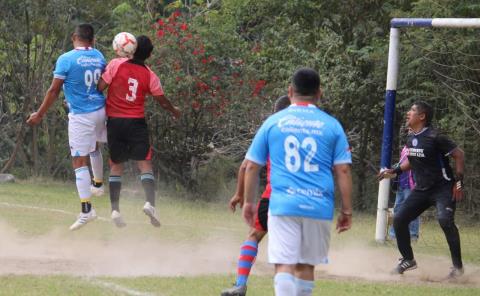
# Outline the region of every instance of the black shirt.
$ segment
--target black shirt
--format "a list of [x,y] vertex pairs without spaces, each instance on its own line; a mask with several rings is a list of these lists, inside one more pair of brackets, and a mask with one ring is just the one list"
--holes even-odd
[[444,134],[433,128],[429,127],[416,134],[414,133],[409,134],[407,140],[407,147],[409,148],[408,159],[411,166],[415,182],[415,189],[425,191],[437,185],[453,182],[453,174],[450,166],[448,157],[453,150],[458,146]]

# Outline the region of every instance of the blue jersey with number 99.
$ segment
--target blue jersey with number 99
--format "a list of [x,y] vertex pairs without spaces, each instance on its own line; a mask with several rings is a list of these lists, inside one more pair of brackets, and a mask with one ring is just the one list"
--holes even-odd
[[101,52],[92,48],[77,48],[65,53],[58,58],[54,72],[54,77],[60,79],[64,80],[63,90],[71,113],[77,114],[88,113],[95,111],[105,106],[105,98],[102,92],[98,91],[97,85],[102,73],[105,69],[106,63],[105,59]]
[[270,180],[272,189],[270,200],[270,214],[282,216],[296,216],[317,219],[332,220],[334,209],[334,185],[332,168],[336,164],[351,164],[351,151],[344,131],[338,120],[312,105],[294,105],[271,116],[266,120],[258,131],[246,155],[246,159],[261,165],[265,165],[268,155],[270,156],[271,170]]

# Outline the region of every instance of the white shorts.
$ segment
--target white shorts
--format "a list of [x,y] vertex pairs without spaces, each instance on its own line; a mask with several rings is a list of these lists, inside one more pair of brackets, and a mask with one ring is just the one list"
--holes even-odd
[[295,264],[299,263],[311,265],[316,265],[322,263],[328,263],[328,255],[331,227],[332,222],[327,220],[320,220],[308,218],[291,216],[277,216],[269,215],[268,220],[269,241],[268,242],[268,253],[269,263],[276,264]]
[[68,125],[69,144],[72,156],[87,156],[91,152],[95,151],[96,146],[96,142],[100,142],[105,143],[107,139],[106,128],[106,119],[105,108],[102,108],[93,112],[81,114],[75,114],[69,113],[68,116],[69,120]]

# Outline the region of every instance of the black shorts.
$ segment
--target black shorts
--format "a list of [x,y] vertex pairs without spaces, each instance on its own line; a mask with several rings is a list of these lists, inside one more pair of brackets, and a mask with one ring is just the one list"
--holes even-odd
[[151,159],[151,148],[149,140],[148,129],[146,122],[144,118],[113,118],[109,117],[107,121],[107,138],[111,161],[115,163],[120,163],[130,160],[147,160]]
[[255,229],[262,231],[268,231],[268,216],[269,202],[269,198],[261,198],[257,205],[257,214],[255,218]]

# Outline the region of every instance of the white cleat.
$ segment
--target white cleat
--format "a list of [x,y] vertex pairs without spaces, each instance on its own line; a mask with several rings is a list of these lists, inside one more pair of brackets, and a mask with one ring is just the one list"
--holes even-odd
[[143,208],[143,212],[150,218],[150,223],[155,227],[160,227],[161,224],[156,216],[156,214],[155,207],[154,207],[148,202],[146,202]]
[[123,219],[119,211],[113,210],[111,214],[111,218],[113,222],[118,228],[122,228],[126,226],[126,224]]
[[82,227],[89,222],[94,220],[97,218],[96,211],[92,208],[90,212],[88,213],[80,213],[78,216],[77,220],[70,226],[70,230],[76,230]]
[[92,194],[93,195],[98,197],[99,196],[105,195],[104,194],[104,186],[103,183],[100,187],[96,187],[92,185],[91,184],[90,190]]

